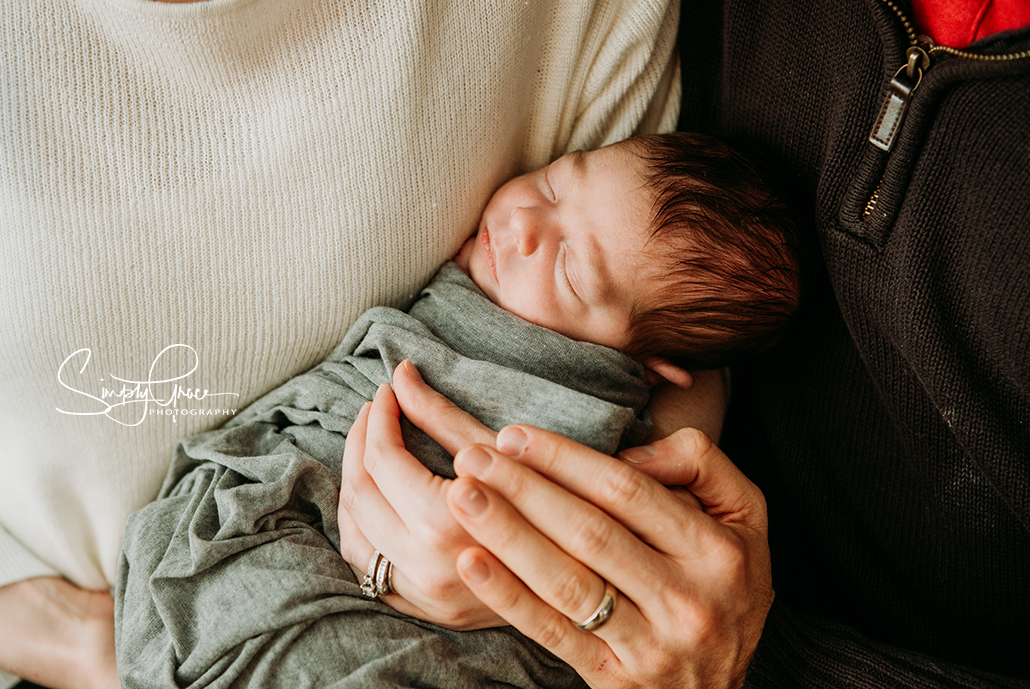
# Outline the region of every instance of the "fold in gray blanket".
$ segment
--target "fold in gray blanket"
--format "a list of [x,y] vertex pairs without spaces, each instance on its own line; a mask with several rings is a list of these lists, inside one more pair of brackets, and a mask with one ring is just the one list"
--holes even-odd
[[[345,436],[360,408],[406,357],[414,362],[428,383],[495,430],[509,423],[527,423],[550,429],[609,453],[641,441],[647,429],[642,419],[649,392],[639,363],[613,350],[569,339],[525,322],[491,303],[456,266],[447,263],[409,312],[376,307],[362,316],[326,361],[263,397],[221,429],[181,441],[157,501],[128,518],[116,589],[116,659],[124,687],[483,687],[487,686],[560,687],[585,686],[570,668],[509,627],[459,633],[401,615],[379,601],[366,599],[338,551],[337,500]],[[453,476],[448,455],[425,435],[405,422],[405,439],[411,451],[436,473]]]

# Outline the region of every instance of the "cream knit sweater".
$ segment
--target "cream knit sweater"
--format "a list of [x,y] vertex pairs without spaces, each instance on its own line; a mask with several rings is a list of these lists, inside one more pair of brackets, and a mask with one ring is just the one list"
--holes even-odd
[[[679,10],[674,0],[345,0],[217,0],[183,5],[135,0],[14,0],[0,3],[0,299],[3,318],[0,334],[0,584],[56,572],[82,586],[105,589],[113,581],[125,517],[156,496],[176,438],[213,427],[266,391],[324,358],[359,313],[374,304],[405,305],[470,232],[489,193],[508,176],[544,164],[567,149],[590,148],[645,130],[672,129],[679,103],[678,65],[673,52]],[[177,380],[133,391],[135,403],[122,405],[123,381]]]

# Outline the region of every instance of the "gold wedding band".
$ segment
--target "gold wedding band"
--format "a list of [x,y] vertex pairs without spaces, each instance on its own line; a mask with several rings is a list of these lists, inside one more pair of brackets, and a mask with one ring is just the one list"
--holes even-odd
[[576,625],[579,629],[589,632],[595,631],[605,624],[610,618],[614,609],[616,589],[609,582],[605,581],[605,591],[601,602],[592,615],[585,621]]

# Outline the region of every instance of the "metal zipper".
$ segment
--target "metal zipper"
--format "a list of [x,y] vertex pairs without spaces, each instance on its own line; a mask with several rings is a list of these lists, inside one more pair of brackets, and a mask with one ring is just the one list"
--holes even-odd
[[[938,46],[927,36],[917,35],[910,21],[902,10],[891,0],[882,0],[896,15],[901,23],[908,38],[910,46],[906,52],[906,63],[900,67],[890,81],[887,95],[868,139],[870,143],[885,152],[890,151],[903,122],[911,97],[921,82],[923,75],[934,63],[935,58],[952,57],[982,61],[1007,61],[1030,57],[1030,50],[1000,55],[975,53],[946,46]],[[878,184],[863,212],[863,217],[868,216],[876,205],[880,184]]]
[[957,57],[982,61],[1006,61],[1030,57],[1030,50],[998,55],[976,53],[950,47],[936,45],[929,37],[922,35],[917,35],[913,26],[902,10],[891,0],[882,0],[896,15],[901,23],[908,37],[910,46],[924,48],[931,60],[936,56],[946,54]]

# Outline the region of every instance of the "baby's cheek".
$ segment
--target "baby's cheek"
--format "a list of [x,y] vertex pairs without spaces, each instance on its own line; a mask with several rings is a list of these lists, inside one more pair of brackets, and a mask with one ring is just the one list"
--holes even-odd
[[465,241],[458,253],[453,259],[453,260],[459,268],[467,274],[469,273],[469,266],[470,256],[474,248],[476,235],[474,234]]

